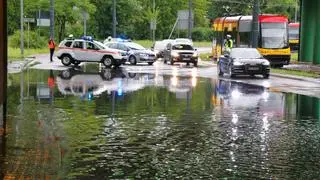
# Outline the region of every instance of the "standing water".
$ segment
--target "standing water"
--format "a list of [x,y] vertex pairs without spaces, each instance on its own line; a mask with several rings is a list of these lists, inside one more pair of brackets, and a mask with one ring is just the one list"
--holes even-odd
[[0,177],[11,179],[47,179],[201,179],[231,178],[236,179],[317,179],[320,175],[320,99],[312,97],[274,92],[262,87],[221,80],[200,78],[192,76],[185,77],[148,74],[129,73],[121,69],[97,71],[71,69],[63,71],[51,71],[29,70],[19,74],[8,74],[8,115],[7,136],[1,148],[5,150],[0,156]]

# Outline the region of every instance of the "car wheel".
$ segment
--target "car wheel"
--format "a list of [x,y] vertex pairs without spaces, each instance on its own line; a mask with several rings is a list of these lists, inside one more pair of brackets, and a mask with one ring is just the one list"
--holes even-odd
[[71,72],[68,70],[64,70],[63,72],[62,70],[61,77],[64,79],[70,79],[71,75]]
[[198,66],[198,63],[196,62],[193,63],[195,68],[196,67]]
[[264,73],[263,78],[268,79],[270,75],[271,74],[265,74]]
[[136,73],[128,73],[128,76],[131,78],[135,78],[136,77]]
[[223,76],[224,73],[221,71],[221,69],[220,65],[217,66],[218,76]]
[[110,70],[109,69],[105,69],[104,71],[103,69],[102,75],[105,80],[109,80],[112,79],[112,75]]
[[75,65],[79,65],[81,62],[77,60],[74,60],[73,63]]
[[153,62],[148,62],[148,65],[153,65]]
[[232,70],[232,66],[229,66],[229,72],[230,78],[234,78],[235,76],[235,75]]
[[136,65],[136,60],[135,56],[130,56],[129,59],[130,64],[132,65]]
[[68,66],[70,65],[72,61],[72,57],[69,55],[64,55],[61,57],[61,61],[63,65]]
[[112,66],[113,58],[108,56],[107,56],[103,58],[102,62],[106,67],[110,68]]

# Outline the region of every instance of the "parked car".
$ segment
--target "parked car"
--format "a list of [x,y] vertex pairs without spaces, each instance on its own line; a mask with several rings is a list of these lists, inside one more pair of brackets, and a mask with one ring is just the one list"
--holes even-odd
[[187,64],[188,65],[191,63],[193,63],[195,67],[196,67],[198,63],[198,59],[199,55],[196,49],[194,49],[192,45],[187,43],[168,43],[164,55],[164,63],[170,62],[171,66],[172,65],[177,62],[183,62]]
[[128,55],[128,62],[129,60],[130,64],[135,65],[138,63],[142,63],[144,62],[150,64],[148,65],[152,65],[156,60],[156,56],[155,53],[150,50],[148,50],[142,46],[136,43],[130,42],[110,42],[105,44],[108,47],[112,49],[123,50],[121,51],[126,51]]
[[56,55],[61,61],[63,65],[68,66],[73,63],[73,64],[78,65],[82,62],[96,62],[103,63],[107,67],[113,66],[117,67],[124,63],[128,57],[126,52],[121,50],[116,50],[108,48],[101,43],[90,38],[84,38],[82,39],[66,39],[62,41],[59,45],[59,49],[56,54]]
[[225,52],[225,54],[219,58],[217,66],[218,75],[223,77],[223,74],[229,74],[231,78],[237,75],[249,75],[253,76],[257,74],[263,75],[264,78],[269,78],[270,68],[270,62],[264,58],[263,57],[256,48],[234,48],[229,52]]
[[163,58],[164,51],[166,47],[166,42],[161,41],[157,41],[152,45],[151,49],[156,55],[157,58]]

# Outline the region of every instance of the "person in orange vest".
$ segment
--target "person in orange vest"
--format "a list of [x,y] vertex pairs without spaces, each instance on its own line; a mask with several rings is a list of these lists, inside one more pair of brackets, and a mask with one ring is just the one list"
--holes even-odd
[[55,80],[53,72],[54,71],[50,69],[50,73],[48,79],[48,86],[50,90],[49,93],[50,91],[50,104],[54,103],[53,102],[54,93],[55,81]]
[[53,62],[53,56],[55,48],[55,43],[51,37],[50,40],[48,42],[48,47],[50,50],[50,61]]

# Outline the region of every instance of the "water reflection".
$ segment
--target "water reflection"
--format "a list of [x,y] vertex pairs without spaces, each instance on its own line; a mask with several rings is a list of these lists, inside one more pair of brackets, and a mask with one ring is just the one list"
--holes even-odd
[[170,92],[183,93],[190,92],[197,85],[197,81],[196,72],[192,72],[192,77],[179,77],[176,70],[173,69],[173,74],[174,74],[171,78],[168,76],[162,76],[150,74],[144,74],[130,73],[123,69],[104,69],[99,72],[87,72],[80,68],[76,69],[71,67],[70,69],[66,70],[60,72],[56,79],[56,81],[59,91],[64,95],[72,95],[81,97],[81,99],[92,99],[88,97],[97,97],[104,93],[110,94],[115,91],[120,96],[126,93],[136,91],[144,88],[149,86],[154,87],[169,87]]
[[[274,93],[263,87],[221,80],[198,78],[196,69],[187,77],[179,76],[179,72],[173,69],[170,77],[157,74],[130,73],[122,69],[98,70],[88,67],[84,69],[70,69],[66,71],[30,71],[30,79],[26,73],[22,76],[13,75],[8,97],[9,131],[5,144],[0,144],[7,152],[0,162],[0,172],[7,178],[39,179],[43,178],[58,179],[172,179],[220,179],[224,178],[247,179],[297,179],[304,177],[316,180],[319,176],[320,148],[319,99],[293,94]],[[25,96],[29,84],[29,98],[22,98],[23,107],[19,101],[21,92]],[[51,104],[47,100],[46,96],[54,100]],[[20,76],[24,83],[20,82]]]

